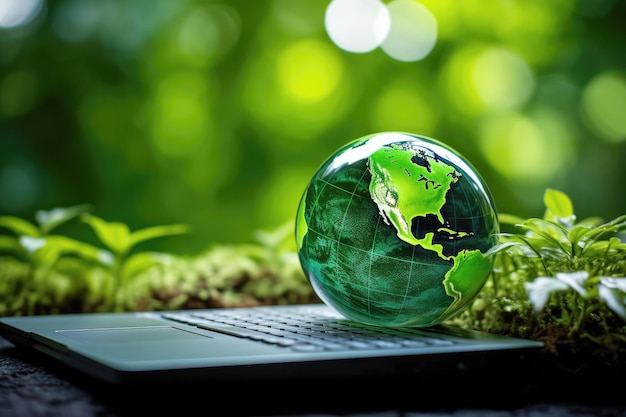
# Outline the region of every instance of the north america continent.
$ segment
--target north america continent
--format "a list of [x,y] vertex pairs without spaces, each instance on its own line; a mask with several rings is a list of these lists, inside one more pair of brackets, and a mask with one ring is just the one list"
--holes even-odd
[[434,251],[442,258],[449,261],[450,257],[444,255],[442,245],[432,243],[434,235],[433,231],[426,233],[423,238],[415,237],[411,230],[412,219],[429,215],[435,215],[441,224],[445,225],[441,210],[446,203],[446,195],[452,183],[457,182],[460,174],[456,169],[440,160],[434,154],[419,150],[403,148],[399,144],[388,147],[381,148],[369,156],[369,169],[372,176],[369,189],[372,200],[377,204],[380,213],[387,224],[391,224],[395,228],[400,239],[412,245],[419,245],[425,249]]

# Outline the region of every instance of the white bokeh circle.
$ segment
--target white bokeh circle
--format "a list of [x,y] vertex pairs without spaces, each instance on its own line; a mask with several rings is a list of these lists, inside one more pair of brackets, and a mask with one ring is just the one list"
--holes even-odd
[[362,53],[371,51],[379,47],[386,37],[390,27],[389,9],[379,0],[332,0],[325,12],[325,27],[330,38],[337,46],[349,52]]
[[0,0],[0,28],[4,28],[11,29],[26,25],[36,18],[43,8],[44,5],[43,0]]
[[408,62],[420,60],[424,58],[431,52],[435,45],[437,38],[437,23],[435,18],[429,10],[424,6],[416,1],[410,0],[395,0],[387,5],[391,19],[391,25],[389,33],[381,45],[381,49],[391,57],[397,60]]
[[390,57],[399,61],[409,62],[424,59],[433,49],[437,40],[437,21],[431,12],[424,6],[416,0],[394,0],[386,5],[381,0],[332,0],[326,9],[325,18],[325,28],[332,41],[340,48],[349,52],[360,53],[369,52],[379,47]]

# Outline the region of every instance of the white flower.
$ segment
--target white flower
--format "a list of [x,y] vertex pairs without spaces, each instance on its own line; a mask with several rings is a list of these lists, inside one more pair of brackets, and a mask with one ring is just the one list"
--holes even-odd
[[29,254],[32,254],[41,248],[46,244],[46,238],[38,238],[27,236],[21,236],[19,239],[20,243]]
[[579,272],[565,273],[556,273],[556,279],[566,284],[573,289],[578,292],[581,296],[585,297],[587,294],[587,292],[583,285],[589,278],[589,273],[586,271],[577,271]]
[[97,254],[97,257],[100,262],[104,265],[111,266],[114,262],[114,258],[113,254],[109,251],[105,250],[99,250]]
[[615,313],[624,320],[626,320],[626,277],[617,278],[615,277],[606,277],[602,276],[598,285],[598,292],[599,296],[607,305]]
[[556,273],[556,277],[537,277],[533,282],[523,283],[535,312],[541,311],[548,301],[551,294],[556,291],[561,291],[569,289],[573,289],[583,297],[587,297],[587,291],[584,287],[584,283],[589,279],[589,275],[587,271],[580,271],[569,273]]
[[569,288],[568,285],[551,277],[538,277],[533,281],[524,283],[524,286],[528,294],[530,300],[533,305],[534,311],[537,312],[541,311],[545,305],[547,303],[552,292],[557,291],[565,290]]

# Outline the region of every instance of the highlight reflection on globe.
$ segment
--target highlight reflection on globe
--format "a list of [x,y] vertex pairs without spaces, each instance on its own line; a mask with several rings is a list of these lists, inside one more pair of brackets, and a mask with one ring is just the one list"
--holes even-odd
[[349,319],[374,325],[423,327],[436,325],[458,313],[469,304],[484,285],[493,265],[493,258],[484,254],[497,243],[498,223],[495,205],[486,184],[467,160],[443,142],[409,133],[384,132],[363,137],[347,144],[328,158],[313,176],[301,199],[296,220],[296,239],[302,268],[320,299]]

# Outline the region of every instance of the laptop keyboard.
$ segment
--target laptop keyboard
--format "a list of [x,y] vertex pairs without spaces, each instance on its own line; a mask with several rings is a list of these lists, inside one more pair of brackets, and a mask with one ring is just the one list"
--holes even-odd
[[162,314],[163,318],[217,332],[287,348],[292,350],[309,352],[358,350],[442,347],[455,346],[455,341],[442,338],[414,328],[390,328],[369,326],[344,319],[331,312],[323,311],[314,308],[300,307],[272,309],[261,308],[222,309],[166,313]]

